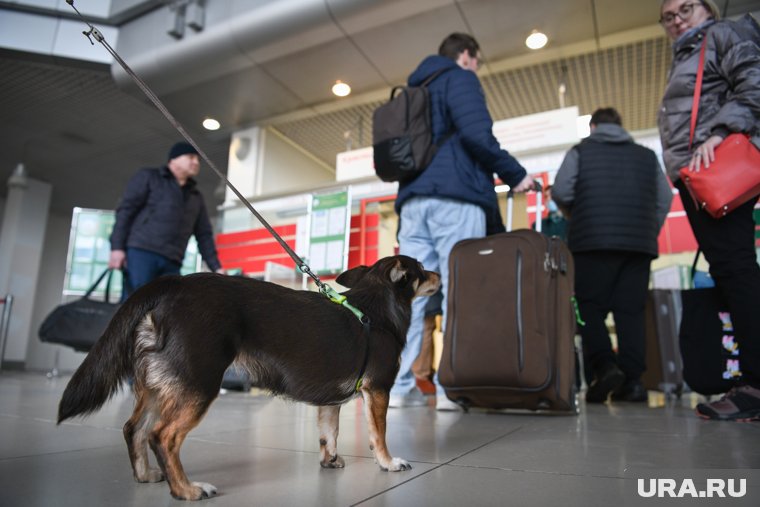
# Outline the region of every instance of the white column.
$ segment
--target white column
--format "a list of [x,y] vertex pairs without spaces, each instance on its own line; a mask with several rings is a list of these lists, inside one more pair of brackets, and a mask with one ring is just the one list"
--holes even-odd
[[[261,194],[261,175],[260,166],[262,157],[264,138],[261,127],[253,127],[233,133],[229,153],[227,178],[237,189],[244,196],[248,198]],[[225,198],[225,203],[238,202],[237,196],[227,187]]]
[[[228,161],[227,178],[244,197],[248,199],[261,194],[261,180],[262,176],[260,168],[262,164],[264,137],[263,130],[259,127],[253,127],[233,133],[231,140]],[[226,187],[225,200],[225,210],[222,214],[221,221],[221,232],[233,230],[243,230],[251,228],[251,213],[246,209],[235,205],[240,201],[230,189]]]
[[30,339],[36,336],[36,330],[31,329],[32,318],[41,257],[46,230],[51,193],[52,188],[50,184],[26,177],[23,165],[20,163],[8,181],[8,192],[0,234],[0,294],[11,294],[14,298],[7,343],[3,361],[23,364],[26,359],[27,346]]

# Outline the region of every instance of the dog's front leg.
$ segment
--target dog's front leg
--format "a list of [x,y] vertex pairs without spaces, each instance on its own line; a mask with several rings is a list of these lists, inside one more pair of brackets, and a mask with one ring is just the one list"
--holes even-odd
[[320,436],[319,440],[320,446],[320,465],[324,468],[343,468],[345,465],[344,460],[337,453],[337,440],[339,428],[339,419],[340,405],[334,406],[322,406],[318,407],[318,423]]
[[411,465],[405,460],[400,458],[393,458],[388,451],[386,443],[386,420],[389,398],[388,392],[366,388],[362,388],[362,393],[365,404],[365,415],[367,419],[370,442],[370,448],[374,453],[375,458],[380,467],[384,470],[391,471],[399,471],[411,469]]

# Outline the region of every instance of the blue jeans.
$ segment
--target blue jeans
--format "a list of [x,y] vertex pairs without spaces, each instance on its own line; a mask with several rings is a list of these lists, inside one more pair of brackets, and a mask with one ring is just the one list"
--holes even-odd
[[127,248],[126,255],[125,283],[122,294],[122,301],[126,300],[129,295],[140,287],[161,276],[173,274],[180,274],[181,265],[157,253],[137,248]]
[[[449,274],[449,255],[454,245],[461,240],[485,236],[485,213],[478,205],[444,198],[430,197],[414,197],[404,203],[401,210],[399,237],[400,254],[415,258],[428,270],[437,272],[441,274],[443,300],[442,304],[444,329],[446,320],[448,280]],[[403,395],[412,391],[416,384],[411,368],[421,349],[425,307],[428,298],[417,298],[413,301],[411,323],[407,336],[407,343],[401,354],[400,368],[391,392],[394,395]],[[434,380],[438,393],[442,392],[436,373]]]

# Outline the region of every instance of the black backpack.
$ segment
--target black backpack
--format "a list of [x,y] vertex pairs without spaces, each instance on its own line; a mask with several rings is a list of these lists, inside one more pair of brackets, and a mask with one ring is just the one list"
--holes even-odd
[[432,141],[430,103],[427,85],[442,73],[450,69],[441,69],[427,78],[419,87],[405,86],[397,86],[392,89],[389,101],[376,109],[373,114],[373,143],[375,172],[380,179],[387,182],[405,182],[410,181],[420,174],[430,163],[438,148],[450,136],[445,136],[437,146]]

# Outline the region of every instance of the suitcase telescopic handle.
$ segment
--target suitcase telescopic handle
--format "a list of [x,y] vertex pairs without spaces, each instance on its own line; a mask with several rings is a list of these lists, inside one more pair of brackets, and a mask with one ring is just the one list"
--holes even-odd
[[[535,179],[534,182],[534,190],[536,193],[536,231],[541,233],[542,199],[542,185],[541,180]],[[507,216],[506,231],[511,232],[513,225],[514,192],[511,188],[507,193]]]

